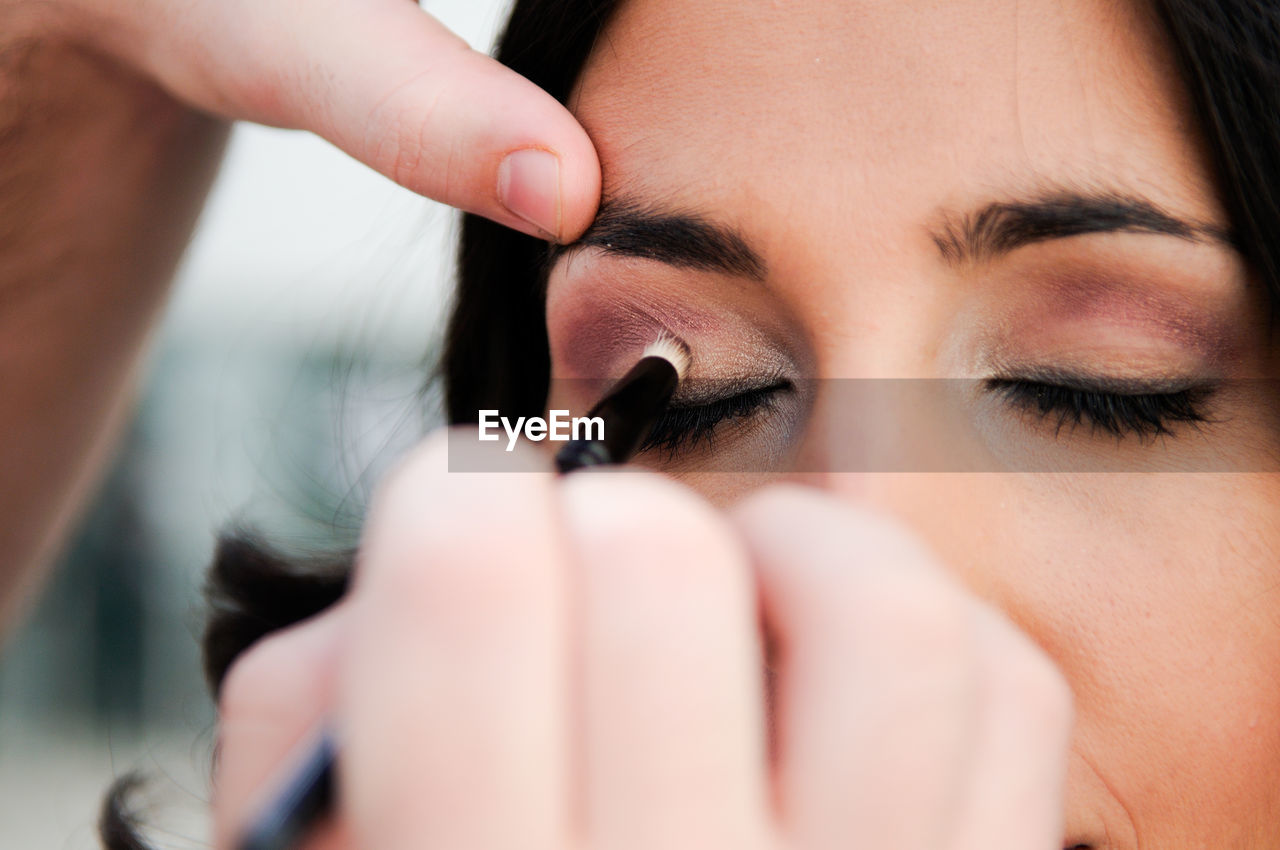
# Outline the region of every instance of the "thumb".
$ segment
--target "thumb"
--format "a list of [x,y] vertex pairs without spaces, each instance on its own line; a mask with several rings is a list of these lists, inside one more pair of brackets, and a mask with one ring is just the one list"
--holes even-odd
[[478,51],[408,0],[234,0],[230,2],[169,4],[156,23],[140,25],[158,30],[143,48],[131,52],[178,97],[229,117],[313,131],[393,180],[418,193],[543,238],[567,243],[578,237],[594,217],[600,194],[600,168],[595,149],[584,130],[564,106],[528,80]]

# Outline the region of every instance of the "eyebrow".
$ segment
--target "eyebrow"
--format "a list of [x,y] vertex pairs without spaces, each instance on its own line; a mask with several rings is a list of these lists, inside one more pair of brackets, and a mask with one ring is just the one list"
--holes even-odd
[[1166,235],[1196,242],[1215,242],[1237,251],[1236,241],[1227,229],[1209,224],[1180,219],[1145,198],[1117,193],[1087,194],[1059,190],[1031,200],[993,202],[968,215],[942,214],[944,225],[930,234],[946,262],[954,265],[991,260],[1030,244],[1081,235],[1114,232],[1144,233]]
[[627,198],[602,199],[596,219],[579,239],[572,243],[552,246],[548,258],[548,267],[565,255],[587,247],[598,247],[607,253],[655,260],[675,267],[722,273],[763,282],[767,277],[767,267],[762,257],[735,228],[709,220],[696,212],[658,209]]
[[[1056,191],[1032,199],[994,201],[968,214],[941,212],[942,226],[929,232],[944,260],[955,265],[993,260],[1026,245],[1081,235],[1117,232],[1160,234],[1197,242],[1213,242],[1238,251],[1237,241],[1226,228],[1176,217],[1145,198],[1115,192],[1087,193]],[[549,246],[547,269],[568,254],[592,246],[611,254],[655,260],[674,267],[722,273],[762,282],[768,277],[767,264],[737,229],[712,221],[697,212],[661,209],[628,197],[604,198],[594,221],[576,242]]]

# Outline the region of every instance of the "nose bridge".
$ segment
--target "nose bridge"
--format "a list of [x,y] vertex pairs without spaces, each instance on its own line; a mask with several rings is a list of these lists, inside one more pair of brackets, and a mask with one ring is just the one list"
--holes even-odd
[[972,590],[994,601],[1000,597],[980,561],[971,557],[991,530],[982,511],[1001,502],[1007,490],[1007,476],[988,475],[979,451],[966,441],[968,413],[965,409],[965,393],[975,382],[954,379],[917,377],[913,378],[825,378],[814,381],[814,402],[797,455],[794,479],[860,505],[897,517],[923,539]]
[[[803,236],[803,249],[790,253],[797,267],[783,269],[782,278],[806,281],[792,293],[788,305],[805,327],[810,346],[809,380],[803,389],[809,411],[797,447],[795,470],[812,484],[869,498],[882,489],[882,474],[933,472],[962,468],[965,454],[958,445],[971,430],[965,402],[974,381],[963,378],[963,335],[957,335],[957,317],[964,312],[965,291],[933,254],[932,245],[918,227],[905,225],[886,213],[877,219],[861,216],[848,228],[874,236],[874,248],[850,254],[833,234]],[[915,211],[905,219],[917,224],[925,212]]]
[[930,473],[959,471],[973,468],[973,453],[968,441],[971,430],[965,414],[972,382],[954,378],[922,376],[914,377],[877,377],[817,378],[806,387],[810,400],[810,410],[798,454],[797,471],[809,474],[857,475],[891,473]]

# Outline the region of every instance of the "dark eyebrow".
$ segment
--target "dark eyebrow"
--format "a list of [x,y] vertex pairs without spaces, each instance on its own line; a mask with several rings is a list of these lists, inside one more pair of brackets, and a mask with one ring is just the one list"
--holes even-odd
[[1225,228],[1179,219],[1144,198],[1118,193],[1083,194],[1063,191],[1024,201],[1000,201],[991,203],[968,215],[943,214],[944,225],[930,234],[947,263],[956,264],[989,260],[1028,244],[1086,234],[1120,232],[1164,234],[1192,241],[1213,241],[1235,250],[1235,241]]
[[625,198],[603,199],[595,220],[581,237],[573,243],[552,246],[548,258],[548,267],[568,253],[588,247],[599,247],[607,253],[655,260],[675,267],[723,273],[762,282],[768,274],[765,262],[736,229],[709,220],[697,213],[660,209]]

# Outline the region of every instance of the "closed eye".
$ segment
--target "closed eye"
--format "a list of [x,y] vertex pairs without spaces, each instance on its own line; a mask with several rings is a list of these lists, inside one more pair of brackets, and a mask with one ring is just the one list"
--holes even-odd
[[[1104,387],[1101,381],[1091,384],[1061,377],[998,377],[984,380],[984,387],[1012,407],[1048,421],[1058,437],[1064,427],[1088,426],[1092,431],[1117,437],[1136,436],[1141,439],[1173,434],[1176,425],[1212,422],[1205,410],[1207,401],[1214,391],[1212,386],[1192,386],[1166,390],[1163,386],[1116,382]],[[796,389],[790,380],[774,380],[766,384],[730,393],[698,404],[681,403],[677,398],[654,425],[639,451],[658,450],[669,457],[704,445],[710,451],[725,428],[772,411],[781,396]]]
[[986,389],[998,395],[1012,406],[1053,422],[1056,437],[1064,426],[1074,427],[1086,425],[1095,431],[1121,437],[1131,435],[1143,438],[1174,434],[1172,428],[1181,423],[1201,423],[1210,421],[1205,412],[1205,404],[1214,388],[1206,386],[1195,386],[1169,391],[1160,391],[1154,387],[1135,387],[1125,392],[1106,387],[1071,385],[1024,378],[993,378],[986,381]]
[[656,449],[670,455],[705,444],[708,449],[714,448],[717,431],[726,425],[753,417],[773,409],[780,395],[793,391],[792,382],[785,380],[775,380],[768,384],[740,391],[699,404],[682,404],[677,398],[653,426],[641,447],[640,452]]

